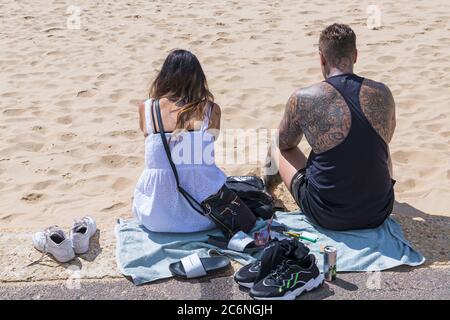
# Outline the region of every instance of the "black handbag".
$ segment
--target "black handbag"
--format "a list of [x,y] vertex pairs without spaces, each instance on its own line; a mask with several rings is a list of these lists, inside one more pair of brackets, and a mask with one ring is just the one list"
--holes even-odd
[[177,190],[181,193],[191,207],[200,214],[210,218],[225,235],[230,238],[239,231],[247,233],[254,227],[256,220],[255,215],[237,195],[224,184],[216,194],[212,195],[200,203],[184,189],[180,186],[178,174],[176,167],[172,159],[171,152],[165,134],[160,111],[159,99],[155,99],[152,108],[152,116],[153,126],[156,130],[154,118],[154,110],[155,110],[160,134],[168,160],[174,174],[177,186]]
[[226,186],[237,194],[242,201],[248,206],[257,217],[261,217],[265,220],[272,218],[275,212],[276,211],[284,208],[277,207],[276,202],[272,196],[265,191],[265,186],[263,180],[256,176],[229,176],[226,181]]

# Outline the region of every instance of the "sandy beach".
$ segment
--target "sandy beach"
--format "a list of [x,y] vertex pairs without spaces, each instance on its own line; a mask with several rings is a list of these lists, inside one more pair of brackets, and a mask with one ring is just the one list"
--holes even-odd
[[[367,27],[367,1],[309,1],[301,4],[297,1],[172,1],[88,1],[4,0],[0,5],[0,233],[0,281],[13,281],[25,278],[35,280],[65,277],[35,266],[14,275],[10,266],[13,261],[21,267],[40,254],[32,248],[28,235],[55,223],[67,229],[74,218],[88,214],[96,218],[103,233],[101,249],[85,264],[104,263],[110,269],[91,273],[92,277],[119,276],[114,268],[112,227],[118,217],[131,217],[131,203],[134,186],[143,167],[144,136],[138,129],[137,103],[147,98],[149,84],[169,51],[175,48],[189,49],[196,54],[203,66],[216,101],[222,108],[222,129],[247,129],[276,128],[282,115],[285,102],[294,89],[323,80],[320,70],[317,44],[320,31],[331,22],[346,22],[356,31],[359,56],[355,73],[384,82],[390,87],[396,100],[397,128],[390,148],[393,160],[397,204],[394,211],[409,240],[433,263],[449,265],[450,204],[450,12],[447,0],[422,1],[389,0],[376,2],[381,11],[381,26],[374,30]],[[258,173],[256,165],[220,165],[229,175]],[[67,28],[73,13],[67,11],[72,4],[80,8],[80,29]],[[276,193],[289,209],[296,209],[285,189],[280,186]],[[304,140],[300,146],[310,151]]]

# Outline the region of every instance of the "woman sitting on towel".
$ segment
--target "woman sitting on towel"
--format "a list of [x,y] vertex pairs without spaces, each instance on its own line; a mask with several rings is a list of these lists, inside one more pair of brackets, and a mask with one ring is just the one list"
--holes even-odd
[[145,167],[135,188],[132,210],[138,221],[150,231],[159,232],[196,232],[216,227],[212,221],[194,210],[177,190],[175,177],[169,163],[159,131],[154,99],[159,99],[163,128],[170,146],[172,157],[177,169],[181,186],[199,202],[218,192],[225,182],[226,176],[214,163],[214,142],[220,128],[221,109],[213,100],[213,96],[208,88],[206,78],[201,66],[195,55],[185,50],[174,50],[167,57],[159,73],[151,85],[149,99],[139,105],[140,128],[145,135]]

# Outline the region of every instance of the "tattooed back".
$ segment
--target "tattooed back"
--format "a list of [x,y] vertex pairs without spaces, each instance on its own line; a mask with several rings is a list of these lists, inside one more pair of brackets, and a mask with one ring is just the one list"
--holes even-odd
[[[320,82],[309,87],[297,90],[291,98],[290,119],[291,124],[297,123],[297,130],[301,130],[304,134],[308,142],[316,154],[322,153],[333,148],[345,140],[350,130],[351,124],[351,113],[344,99],[336,89],[326,82]],[[381,83],[368,79],[364,79],[359,96],[361,107],[364,114],[372,126],[385,142],[389,143],[392,137],[395,126],[395,104],[391,93],[387,86]]]

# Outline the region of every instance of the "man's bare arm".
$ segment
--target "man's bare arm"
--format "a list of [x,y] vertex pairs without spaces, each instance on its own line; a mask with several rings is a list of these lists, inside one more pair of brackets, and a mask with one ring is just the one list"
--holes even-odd
[[279,125],[279,150],[288,150],[297,147],[301,140],[303,136],[303,132],[300,126],[300,118],[298,105],[299,99],[299,92],[295,91],[290,97],[286,104],[285,111],[282,119]]

